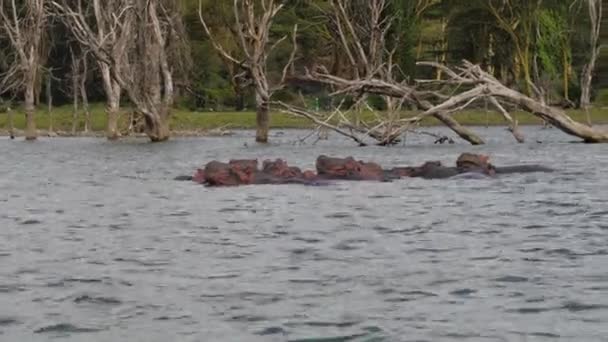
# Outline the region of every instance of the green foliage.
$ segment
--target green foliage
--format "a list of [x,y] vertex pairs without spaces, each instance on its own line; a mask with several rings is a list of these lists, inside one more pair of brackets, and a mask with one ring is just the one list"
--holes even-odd
[[[529,59],[538,63],[538,78],[552,80],[553,93],[563,93],[563,83],[554,81],[565,77],[573,99],[578,91],[577,76],[588,59],[588,24],[581,1],[563,0],[530,1],[526,0],[388,0],[387,18],[391,18],[391,28],[387,42],[387,50],[395,49],[394,61],[399,67],[396,73],[400,79],[412,80],[418,77],[434,77],[429,68],[417,68],[415,64],[418,59],[433,60],[445,57],[447,63],[457,63],[464,59],[479,63],[508,85],[525,85],[520,74],[516,72],[518,65],[514,47],[516,39],[530,39]],[[240,89],[233,76],[243,70],[223,60],[213,48],[199,21],[199,0],[180,0],[193,66],[188,69],[187,80],[179,80],[179,98],[176,102],[179,109],[202,111],[219,111],[250,106],[253,102],[251,89]],[[349,66],[343,50],[332,40],[336,38],[335,28],[326,12],[331,7],[328,0],[283,0],[284,8],[277,17],[272,28],[272,42],[288,36],[271,54],[267,71],[272,82],[281,76],[282,69],[292,50],[291,35],[294,24],[298,24],[298,52],[295,70],[299,72],[317,65],[322,65],[333,72],[348,76]],[[53,98],[55,104],[66,104],[71,101],[69,55],[69,48],[77,45],[59,19],[49,23],[49,54],[45,67],[53,70]],[[202,13],[219,43],[238,59],[242,57],[236,35],[232,0],[202,0]],[[308,103],[328,108],[333,104],[327,97],[328,90],[310,87],[288,88],[276,94],[277,98],[289,101],[301,101],[298,92],[302,90]],[[91,62],[87,88],[91,102],[104,100],[100,77],[95,65]],[[6,37],[0,33],[0,76],[7,68],[11,54],[7,49]],[[505,19],[513,19],[515,38],[504,29],[498,19],[488,8],[492,4]],[[608,76],[608,57],[599,60],[599,70]],[[373,107],[382,108],[382,101],[370,96]],[[350,1],[352,6],[367,6],[367,0]],[[601,86],[608,87],[608,77],[598,77]],[[357,16],[367,16],[366,10],[359,10]],[[44,101],[44,91],[39,91],[40,101]],[[423,2],[431,5],[421,10]],[[511,13],[506,4],[512,6]]]
[[565,18],[554,10],[549,9],[539,10],[538,23],[539,26],[537,40],[537,53],[540,59],[543,70],[551,76],[556,78],[560,73],[560,67],[563,63],[563,53],[567,53],[566,58],[569,62],[571,59],[571,55],[568,49],[568,31],[566,18]]
[[[608,89],[599,89],[597,93],[595,102],[596,106],[603,107],[608,107]],[[608,113],[605,114],[608,116]]]

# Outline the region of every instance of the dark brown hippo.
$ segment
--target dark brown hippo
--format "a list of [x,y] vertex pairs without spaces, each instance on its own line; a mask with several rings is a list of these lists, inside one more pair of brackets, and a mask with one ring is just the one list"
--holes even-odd
[[317,173],[308,170],[303,172],[300,168],[289,166],[283,159],[267,160],[263,162],[262,170],[258,170],[258,160],[231,160],[227,163],[215,161],[210,162],[192,176],[178,176],[175,180],[188,180],[211,186],[230,186],[256,184],[297,184],[318,185],[327,184],[326,180],[357,180],[386,181],[408,177],[418,177],[428,179],[442,179],[462,175],[492,176],[499,174],[526,172],[552,172],[552,169],[537,165],[524,165],[501,167],[495,167],[489,161],[489,157],[481,154],[463,153],[458,157],[455,167],[446,167],[439,161],[429,161],[417,167],[396,167],[389,170],[383,170],[380,165],[370,162],[358,161],[351,157],[343,158],[330,157],[322,155],[317,158],[316,165]]
[[230,159],[229,164],[235,168],[241,170],[245,170],[248,172],[257,172],[258,170],[258,159],[248,160],[244,159],[246,160],[231,160]]
[[382,169],[380,165],[371,162],[367,163],[362,161],[356,161],[353,157],[341,158],[335,158],[322,155],[317,158],[316,165],[317,172],[319,177],[327,179],[360,180],[368,180],[383,181],[387,180],[386,172]]
[[532,164],[533,165],[519,165],[498,167],[489,163],[489,157],[485,155],[474,154],[470,153],[464,153],[457,159],[457,167],[464,168],[479,168],[487,170],[487,174],[491,175],[498,174],[521,173],[544,172],[552,172],[555,170],[544,166]]
[[303,178],[303,173],[299,168],[295,167],[290,167],[284,160],[280,159],[276,159],[275,161],[267,160],[263,161],[262,172],[272,175],[279,178]]
[[251,165],[247,163],[242,164],[237,162],[229,163],[224,163],[216,161],[207,163],[204,169],[205,184],[212,186],[232,186],[253,184],[255,179],[256,170],[251,168]]
[[427,162],[412,171],[409,176],[412,177],[419,177],[427,179],[441,179],[453,177],[465,173],[475,173],[483,175],[492,176],[495,174],[494,166],[489,163],[489,156],[468,153],[464,153],[457,158],[456,167],[449,167],[443,166],[441,162],[437,161]]

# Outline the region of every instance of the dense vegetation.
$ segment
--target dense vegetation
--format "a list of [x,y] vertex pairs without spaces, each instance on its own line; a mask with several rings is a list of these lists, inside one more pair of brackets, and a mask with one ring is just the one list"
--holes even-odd
[[[422,60],[453,64],[465,59],[480,65],[503,83],[526,94],[532,94],[534,84],[542,90],[548,104],[579,107],[581,91],[581,76],[592,49],[586,1],[556,0],[531,1],[527,0],[498,1],[494,0],[388,0],[387,19],[392,20],[385,47],[394,52],[393,59],[397,66],[397,79],[412,81],[417,78],[442,78],[441,71],[417,68],[415,62]],[[199,16],[199,0],[179,0],[179,11],[184,27],[183,51],[174,74],[176,90],[174,107],[195,111],[239,111],[255,108],[254,94],[240,67],[222,57],[213,47],[201,24]],[[335,75],[351,74],[344,51],[337,42],[328,14],[330,0],[286,0],[271,29],[271,41],[275,42],[292,31],[294,24],[298,24],[296,69],[300,71],[321,64]],[[62,17],[49,15],[44,25],[39,75],[36,80],[35,97],[37,104],[44,104],[49,96],[55,105],[71,104],[75,93],[73,75],[83,69],[74,70],[72,57],[85,51],[73,36]],[[234,55],[243,54],[239,49],[232,0],[201,0],[201,11],[216,39]],[[311,108],[328,109],[335,105],[335,99],[330,99],[325,88],[314,85],[299,84],[277,92],[274,97],[286,102],[299,100],[302,93]],[[88,102],[102,102],[106,99],[100,73],[92,55],[88,53],[84,58],[88,60],[84,82]],[[600,89],[608,86],[608,49],[604,49],[594,73],[592,97],[595,101],[608,101],[608,93]],[[270,79],[278,79],[292,51],[290,38],[280,43],[269,58],[267,72]],[[5,32],[0,35],[0,75],[9,69],[12,52]],[[349,1],[354,16],[366,17],[366,0]],[[10,99],[19,102],[23,97],[22,93],[8,88],[0,90],[0,97],[6,102]],[[383,109],[384,101],[371,96],[368,100],[372,107]],[[608,41],[607,25],[603,25],[601,40]],[[8,9],[8,1],[0,1],[0,5]],[[123,105],[130,100],[124,94]]]

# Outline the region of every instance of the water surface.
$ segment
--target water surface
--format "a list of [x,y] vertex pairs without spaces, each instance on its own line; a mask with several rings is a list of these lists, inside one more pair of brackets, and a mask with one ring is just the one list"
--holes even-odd
[[[489,140],[488,146],[434,145],[426,137],[410,136],[405,146],[359,148],[340,138],[303,145],[296,139],[307,134],[300,131],[278,132],[269,147],[254,146],[252,132],[239,132],[236,137],[177,139],[161,145],[132,140],[111,143],[97,139],[43,139],[36,143],[0,140],[0,341],[550,341],[606,341],[608,333],[608,152],[606,145],[573,144],[562,132],[526,127],[529,143],[518,146],[503,128],[476,129]],[[418,164],[426,160],[441,160],[450,165],[462,151],[490,153],[495,164],[540,163],[560,170],[552,174],[511,175],[493,179],[422,180],[410,179],[390,183],[346,182],[324,187],[273,185],[212,189],[172,180],[175,175],[188,174],[210,159],[283,157],[296,166],[312,168],[317,155],[353,156],[391,166]]]

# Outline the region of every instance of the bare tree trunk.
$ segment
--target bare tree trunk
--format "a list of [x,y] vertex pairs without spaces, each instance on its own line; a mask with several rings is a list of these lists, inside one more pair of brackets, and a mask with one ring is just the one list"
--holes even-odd
[[[270,100],[274,90],[270,87],[266,71],[268,56],[276,44],[270,45],[270,33],[273,21],[277,14],[284,6],[283,1],[269,0],[256,1],[246,0],[233,0],[233,6],[237,39],[241,51],[244,56],[244,60],[240,60],[231,55],[224,47],[216,41],[202,15],[202,2],[199,2],[199,17],[204,29],[214,48],[227,63],[231,63],[245,69],[255,88],[256,100],[256,143],[267,143],[270,123]],[[293,36],[294,50],[288,62],[283,71],[283,76],[278,88],[283,86],[287,72],[295,57],[295,34],[297,30],[296,25]]]
[[35,85],[33,75],[31,75],[28,80],[25,91],[25,105],[24,103],[25,111],[26,121],[25,140],[37,140],[37,133],[35,121]]
[[269,97],[262,94],[256,94],[256,101],[257,105],[256,116],[256,142],[261,143],[268,143],[268,138],[270,122],[269,111]]
[[581,79],[581,93],[580,106],[587,111],[587,116],[588,124],[591,124],[588,110],[591,105],[591,89],[593,77],[593,73],[595,69],[597,60],[599,56],[601,48],[601,45],[599,44],[600,30],[602,18],[602,0],[587,0],[589,17],[590,17],[591,27],[590,37],[591,43],[591,53],[589,61],[584,67]]
[[[72,135],[75,135],[77,131],[78,121],[79,99],[79,91],[78,93],[79,85],[78,74],[76,70],[77,69],[73,69],[72,74],[72,91],[73,103],[72,122],[72,126],[71,131]],[[75,66],[77,62],[74,59],[73,66]]]
[[119,97],[114,93],[108,93],[107,98],[107,104],[106,109],[107,117],[107,127],[106,136],[108,140],[116,140],[120,138],[120,133],[118,128],[118,124],[120,105],[120,101]]
[[120,105],[121,88],[119,84],[111,78],[111,74],[110,67],[104,63],[99,63],[101,71],[103,84],[106,96],[106,103],[107,125],[106,136],[108,140],[115,140],[119,139],[120,135],[118,124]]
[[18,1],[13,0],[9,2],[0,1],[0,30],[3,37],[7,37],[9,45],[15,56],[15,61],[8,67],[12,74],[17,78],[19,82],[13,82],[12,89],[23,93],[26,121],[25,140],[37,140],[37,132],[35,122],[35,115],[37,90],[36,86],[39,82],[39,71],[41,58],[44,32],[47,15],[44,0],[36,0]]
[[53,103],[52,96],[52,87],[51,89],[52,83],[51,85],[52,79],[52,73],[50,70],[47,76],[46,89],[47,111],[47,112],[49,119],[49,129],[48,127],[49,134],[52,134],[54,130],[52,108]]
[[162,109],[161,113],[156,116],[152,116],[144,115],[145,125],[147,134],[151,142],[160,142],[167,141],[170,137],[170,129],[169,125],[168,114],[169,114],[167,109]]
[[91,119],[88,100],[86,89],[83,84],[80,90],[81,90],[82,104],[85,116],[84,131],[86,133],[88,133],[91,129]]
[[83,57],[82,61],[83,65],[83,70],[81,75],[79,88],[80,90],[80,95],[82,99],[82,104],[85,116],[84,133],[88,133],[91,128],[90,125],[90,113],[87,92],[86,92],[87,66],[86,57]]
[[14,124],[12,108],[11,109],[10,106],[7,109],[7,114],[9,133],[10,138],[13,139],[15,138],[14,129]]

